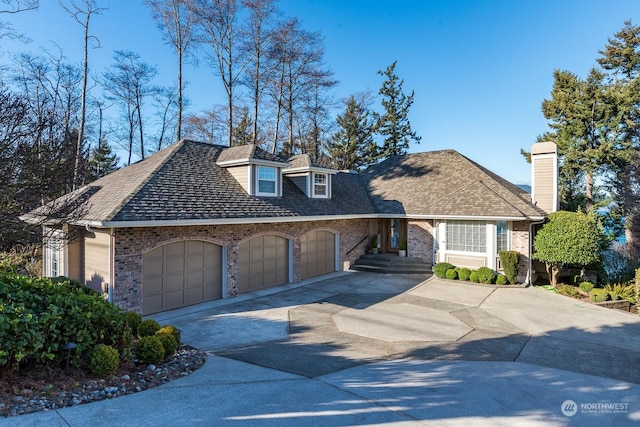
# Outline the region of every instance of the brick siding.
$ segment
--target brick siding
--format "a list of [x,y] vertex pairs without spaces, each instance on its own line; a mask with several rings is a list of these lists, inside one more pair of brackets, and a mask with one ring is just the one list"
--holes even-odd
[[187,240],[201,240],[216,244],[226,248],[227,268],[227,293],[224,297],[235,297],[238,293],[237,285],[238,279],[238,245],[258,235],[273,234],[281,236],[293,241],[293,282],[300,282],[301,266],[301,250],[300,237],[311,230],[326,230],[340,235],[340,248],[339,267],[347,270],[355,260],[365,252],[368,241],[368,220],[339,220],[337,221],[317,221],[285,223],[226,225],[177,227],[133,228],[115,229],[115,251],[113,290],[113,302],[126,310],[136,311],[142,313],[143,292],[142,288],[143,262],[143,254],[163,244]]

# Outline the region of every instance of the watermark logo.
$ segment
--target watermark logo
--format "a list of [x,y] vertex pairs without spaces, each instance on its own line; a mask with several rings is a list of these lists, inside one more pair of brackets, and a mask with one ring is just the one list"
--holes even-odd
[[561,406],[561,411],[565,416],[570,417],[574,416],[579,412],[582,414],[619,414],[628,413],[628,407],[629,403],[623,402],[593,402],[581,403],[579,404],[572,400],[565,400]]
[[561,410],[563,414],[564,415],[568,417],[574,416],[577,412],[578,410],[578,406],[575,401],[571,400],[567,400],[563,402],[561,406]]

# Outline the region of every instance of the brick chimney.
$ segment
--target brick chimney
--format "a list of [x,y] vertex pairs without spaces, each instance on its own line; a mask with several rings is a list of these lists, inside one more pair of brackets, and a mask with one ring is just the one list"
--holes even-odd
[[552,142],[541,142],[533,145],[531,149],[532,183],[531,194],[532,202],[547,213],[558,211],[558,149],[556,144]]

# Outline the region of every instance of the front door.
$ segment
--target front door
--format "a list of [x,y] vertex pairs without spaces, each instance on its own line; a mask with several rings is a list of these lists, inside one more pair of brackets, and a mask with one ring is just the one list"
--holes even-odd
[[403,241],[406,240],[407,231],[407,224],[406,220],[396,219],[383,220],[384,234],[384,244],[383,246],[386,252],[391,253],[398,253],[401,248]]

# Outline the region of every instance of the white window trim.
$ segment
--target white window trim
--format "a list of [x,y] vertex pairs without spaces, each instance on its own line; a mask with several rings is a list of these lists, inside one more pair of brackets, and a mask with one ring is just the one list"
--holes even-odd
[[[45,250],[46,258],[45,263],[45,275],[48,277],[66,276],[65,253],[65,247],[63,236],[60,232],[53,232],[47,239]],[[53,265],[54,256],[56,258],[57,266],[57,271],[54,272]]]
[[[329,189],[330,175],[326,173],[321,173],[313,172],[310,179],[311,183],[312,195],[313,198],[329,198]],[[325,176],[325,184],[317,184],[324,186],[325,190],[325,194],[316,194],[316,186],[315,177],[318,176]]]
[[[255,194],[258,196],[269,196],[273,197],[278,195],[279,184],[278,173],[278,168],[273,166],[256,165],[256,190]],[[260,192],[260,168],[270,169],[274,171],[274,180],[269,180],[263,179],[263,181],[274,182],[274,192]]]

